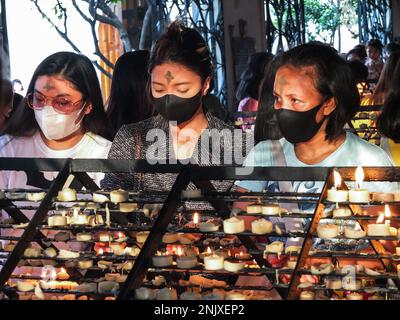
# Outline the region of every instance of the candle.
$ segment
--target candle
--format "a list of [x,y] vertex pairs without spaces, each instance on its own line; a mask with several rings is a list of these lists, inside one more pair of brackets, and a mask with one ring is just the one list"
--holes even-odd
[[262,206],[262,214],[265,215],[276,215],[280,213],[281,211],[281,209],[279,205],[277,204],[267,204]]
[[251,259],[251,255],[248,253],[240,252],[239,254],[237,253],[236,252],[235,257],[236,259],[245,260]]
[[165,253],[163,254],[158,252],[157,255],[153,256],[152,260],[153,262],[154,267],[166,267],[172,265],[173,260],[173,256],[167,253]]
[[211,251],[210,247],[208,247],[207,250],[201,253],[200,252],[200,256],[199,254],[200,259],[204,259],[204,257],[209,256],[213,254],[212,249]]
[[103,255],[104,253],[103,249],[101,247],[98,251],[97,255]]
[[202,222],[199,224],[199,228],[201,232],[214,232],[219,230],[220,225],[217,220],[211,219],[205,222]]
[[204,261],[205,269],[208,270],[220,270],[224,268],[224,258],[220,256],[215,254],[210,254],[212,255],[206,256],[204,257]]
[[61,270],[58,274],[57,272],[56,279],[61,280],[67,280],[71,277],[69,275],[64,268],[61,268]]
[[344,202],[348,200],[348,191],[346,190],[340,190],[336,189],[339,188],[341,184],[341,177],[339,173],[335,170],[334,171],[334,186],[330,189],[328,190],[328,194],[327,198],[329,201],[338,203],[340,202]]
[[328,239],[335,238],[337,237],[339,233],[339,229],[337,225],[331,224],[322,224],[317,227],[317,233],[319,238],[324,239]]
[[369,236],[390,236],[390,227],[388,224],[384,223],[383,224],[384,218],[384,214],[380,214],[375,224],[369,224],[367,230],[368,237]]
[[263,234],[267,234],[272,232],[273,226],[272,222],[269,221],[264,219],[260,219],[253,221],[251,224],[251,229],[252,233],[261,235]]
[[359,203],[364,203],[369,202],[370,198],[370,196],[369,191],[365,189],[361,189],[361,185],[364,179],[364,172],[362,168],[363,167],[358,166],[356,170],[355,175],[357,185],[357,189],[351,190],[349,192],[349,198],[350,202]]
[[183,269],[190,269],[196,267],[198,263],[197,257],[193,256],[179,256],[176,261],[177,265],[178,268]]
[[181,247],[179,245],[177,249],[177,254],[178,256],[182,256],[183,255],[183,251]]
[[244,232],[245,228],[245,224],[243,219],[235,218],[237,217],[233,217],[223,221],[223,224],[224,232],[228,234],[235,234],[239,233]]
[[194,227],[198,227],[199,221],[199,215],[196,211],[193,216],[193,221]]
[[110,226],[110,211],[108,207],[108,203],[107,202],[105,207],[106,213],[106,224],[109,228]]
[[360,228],[359,224],[357,223],[354,229],[349,227],[345,227],[344,231],[345,235],[346,238],[353,239],[358,239],[362,238],[366,236],[366,232]]
[[376,192],[372,193],[372,201],[377,202],[393,202],[394,200],[394,194],[392,193],[391,193]]
[[245,267],[245,261],[235,260],[224,260],[224,264],[223,267],[226,271],[233,272],[237,272],[241,270]]
[[261,214],[262,212],[262,205],[260,204],[252,204],[247,206],[246,211],[249,214]]
[[127,238],[125,234],[121,232],[117,232],[114,236],[115,237],[114,241],[119,242],[123,242],[127,241]]

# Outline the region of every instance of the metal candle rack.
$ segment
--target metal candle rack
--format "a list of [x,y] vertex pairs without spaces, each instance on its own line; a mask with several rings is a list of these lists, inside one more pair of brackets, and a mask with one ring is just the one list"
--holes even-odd
[[[9,255],[0,273],[0,286],[9,297],[17,298],[15,290],[5,285],[9,278],[17,278],[11,274],[31,242],[43,240],[44,236],[40,231],[46,228],[42,224],[53,204],[53,200],[62,188],[69,175],[73,175],[77,179],[91,192],[99,189],[87,174],[88,172],[137,173],[173,173],[177,175],[174,185],[168,194],[148,237],[118,294],[118,299],[132,299],[134,290],[142,286],[146,274],[181,273],[224,274],[224,272],[210,272],[195,267],[192,271],[173,268],[162,270],[153,269],[151,261],[162,243],[162,238],[182,201],[181,192],[192,182],[203,191],[204,198],[215,208],[216,215],[224,219],[230,217],[231,210],[228,204],[238,198],[240,194],[225,192],[217,192],[209,181],[214,180],[254,180],[277,181],[323,181],[324,185],[321,194],[275,193],[248,193],[243,196],[261,196],[263,200],[280,202],[291,201],[295,202],[308,201],[316,204],[314,213],[303,214],[299,213],[280,215],[286,218],[295,218],[302,217],[312,219],[309,227],[303,235],[288,233],[279,236],[284,237],[301,236],[305,239],[294,270],[279,270],[278,274],[292,274],[289,285],[274,283],[274,269],[268,268],[261,252],[252,238],[252,234],[248,232],[238,235],[239,240],[253,256],[260,268],[242,270],[239,274],[257,273],[266,275],[271,283],[271,288],[263,288],[269,290],[276,288],[283,298],[297,299],[300,276],[309,273],[304,267],[312,245],[316,230],[325,208],[327,190],[333,183],[332,168],[295,168],[273,167],[254,168],[251,174],[242,174],[239,167],[201,167],[193,165],[149,165],[146,161],[82,159],[77,160],[65,159],[13,159],[2,158],[0,162],[0,170],[49,171],[59,171],[58,176],[53,182],[12,252]],[[326,253],[325,257],[341,256],[360,259],[380,259],[387,272],[382,278],[395,280],[398,289],[399,283],[394,275],[395,271],[392,257],[385,253],[379,241],[371,239],[371,244],[375,251],[375,255],[365,256],[352,252],[348,253]],[[364,168],[367,181],[400,181],[400,170],[396,168]],[[18,223],[28,222],[26,216],[8,200],[1,200],[0,206],[8,208],[7,212]],[[131,230],[127,225],[127,216],[115,210],[110,215],[118,225],[112,228],[113,231],[124,231]],[[344,181],[354,180],[355,168],[337,168]],[[68,270],[72,276],[85,280],[102,276],[104,272],[90,272],[84,277],[73,270]],[[350,219],[359,219],[361,224],[372,217],[354,216]],[[208,235],[224,236],[223,232],[215,232]],[[182,232],[200,232],[188,228]],[[353,211],[357,212],[358,208],[348,204]],[[323,252],[311,256],[324,256]],[[236,274],[225,272],[229,277]],[[102,228],[92,228],[94,232]],[[85,232],[92,229],[84,227]],[[150,195],[147,200],[152,203]],[[230,284],[229,288],[237,288]],[[275,236],[268,233],[267,237]],[[190,199],[196,202],[200,199]]]

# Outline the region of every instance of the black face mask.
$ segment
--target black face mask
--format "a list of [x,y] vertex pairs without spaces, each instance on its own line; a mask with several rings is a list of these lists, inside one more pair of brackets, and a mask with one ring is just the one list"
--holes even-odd
[[317,113],[323,104],[323,102],[317,106],[307,111],[303,112],[296,111],[280,108],[282,109],[275,110],[277,117],[278,123],[282,134],[290,143],[294,144],[307,141],[314,137],[324,122],[324,118],[320,123],[316,123],[315,118]]
[[154,105],[157,110],[163,117],[169,121],[176,121],[178,125],[191,119],[201,105],[202,95],[200,90],[196,95],[190,98],[182,98],[175,95],[168,94],[163,96],[159,98],[153,98]]

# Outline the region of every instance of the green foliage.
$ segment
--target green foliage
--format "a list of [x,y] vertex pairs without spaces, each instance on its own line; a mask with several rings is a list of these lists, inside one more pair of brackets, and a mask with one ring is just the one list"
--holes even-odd
[[305,0],[305,18],[307,27],[306,29],[306,33],[308,40],[319,40],[328,43],[333,44],[336,32],[340,26],[346,26],[352,34],[354,38],[359,35],[351,29],[357,24],[357,17],[356,12],[357,4],[357,0]]

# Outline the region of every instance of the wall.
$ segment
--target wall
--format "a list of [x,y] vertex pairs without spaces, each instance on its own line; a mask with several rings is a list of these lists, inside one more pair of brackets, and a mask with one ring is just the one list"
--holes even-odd
[[265,51],[265,43],[264,10],[263,0],[222,0],[224,20],[225,46],[225,58],[228,94],[228,102],[229,110],[233,110],[236,108],[236,104],[234,96],[235,86],[236,88],[232,56],[232,49],[229,32],[229,25],[234,25],[233,37],[239,37],[238,24],[239,19],[243,19],[247,21],[247,36],[255,38],[255,51]]

